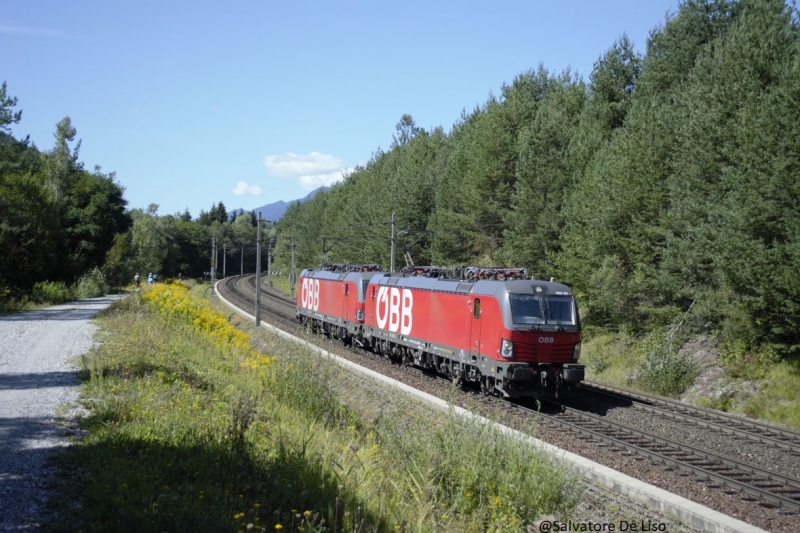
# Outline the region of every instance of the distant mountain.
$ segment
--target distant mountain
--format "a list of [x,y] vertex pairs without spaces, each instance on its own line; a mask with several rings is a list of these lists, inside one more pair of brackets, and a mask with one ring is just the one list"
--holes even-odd
[[254,209],[257,217],[260,211],[263,220],[274,221],[278,221],[292,203],[299,202],[301,203],[309,200],[315,197],[316,194],[321,191],[326,191],[331,188],[322,186],[316,189],[301,199],[288,202],[280,201],[265,205]]

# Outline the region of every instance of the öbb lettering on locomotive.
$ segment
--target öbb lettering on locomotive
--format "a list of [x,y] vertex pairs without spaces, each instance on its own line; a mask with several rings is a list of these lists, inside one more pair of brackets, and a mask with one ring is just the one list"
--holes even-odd
[[408,335],[411,331],[413,322],[412,314],[413,300],[413,296],[411,290],[383,287],[378,290],[377,303],[377,323],[379,328],[394,332],[399,332],[404,335]]
[[301,306],[306,309],[317,311],[319,307],[319,299],[320,287],[319,280],[309,278],[301,279]]
[[580,321],[576,301],[569,288],[559,283],[529,279],[525,269],[475,268],[458,269],[458,276],[447,276],[454,270],[441,267],[413,267],[399,273],[385,273],[376,265],[327,265],[303,271],[300,275],[296,317],[310,328],[350,344],[359,346],[396,361],[437,371],[453,379],[474,383],[487,393],[511,397],[549,397],[578,384],[584,379],[585,367],[579,362],[581,339]]

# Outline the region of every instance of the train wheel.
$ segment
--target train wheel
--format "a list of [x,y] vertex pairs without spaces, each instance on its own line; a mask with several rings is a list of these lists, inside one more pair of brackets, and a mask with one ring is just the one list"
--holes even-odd
[[497,392],[494,386],[494,379],[488,376],[484,376],[481,380],[480,385],[481,391],[484,395],[489,396],[493,396],[497,394]]
[[349,333],[346,327],[341,327],[339,331],[339,339],[342,345],[347,346],[351,344],[350,340],[351,341]]

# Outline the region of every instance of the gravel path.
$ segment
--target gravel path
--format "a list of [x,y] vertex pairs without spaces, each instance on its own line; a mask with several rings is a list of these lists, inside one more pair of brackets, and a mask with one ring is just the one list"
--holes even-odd
[[74,404],[79,384],[77,357],[90,349],[96,328],[89,320],[119,297],[108,296],[66,304],[32,312],[0,316],[0,531],[37,531],[46,516],[45,498],[52,475],[46,459],[58,449],[66,445],[70,424],[76,413]]

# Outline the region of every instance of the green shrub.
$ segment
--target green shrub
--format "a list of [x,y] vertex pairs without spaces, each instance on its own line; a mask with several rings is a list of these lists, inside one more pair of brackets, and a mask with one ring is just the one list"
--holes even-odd
[[776,346],[765,344],[758,344],[754,333],[746,322],[741,321],[734,327],[730,327],[721,338],[719,349],[719,361],[725,369],[727,375],[735,379],[750,380],[764,379],[769,373],[771,368],[781,360],[780,353]]
[[105,273],[99,268],[95,267],[80,278],[77,284],[76,289],[77,294],[80,299],[91,298],[106,295],[109,291],[109,285]]
[[21,297],[14,291],[6,287],[0,287],[0,314],[20,312],[28,309],[35,303],[26,295]]
[[70,288],[63,282],[44,281],[35,284],[31,293],[31,297],[35,302],[40,303],[58,304],[70,301],[76,299],[76,295],[74,290]]
[[678,355],[677,348],[671,340],[659,333],[653,333],[644,338],[641,344],[643,359],[636,380],[641,387],[652,392],[667,396],[677,396],[688,388],[694,381],[698,372],[697,367],[691,359],[685,356]]
[[604,354],[600,354],[595,357],[591,358],[587,363],[587,365],[596,375],[600,375],[611,367],[611,359]]

